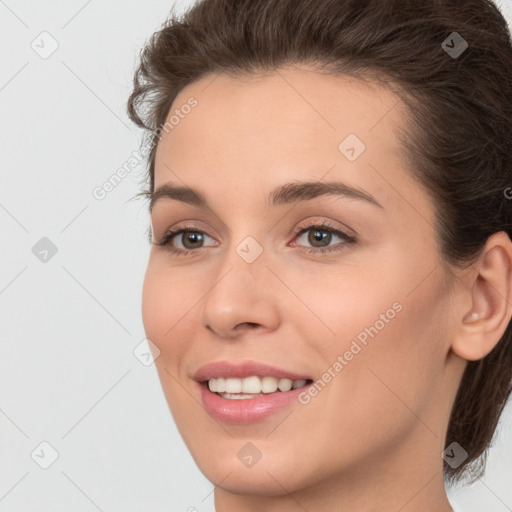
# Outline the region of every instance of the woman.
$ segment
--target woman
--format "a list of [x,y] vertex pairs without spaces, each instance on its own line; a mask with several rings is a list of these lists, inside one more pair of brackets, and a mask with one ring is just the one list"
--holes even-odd
[[148,179],[153,243],[143,290],[143,319],[167,402],[179,430],[200,470],[215,486],[216,511],[451,511],[444,484],[482,475],[484,458],[511,389],[512,243],[512,48],[508,26],[494,4],[487,0],[415,1],[201,0],[181,18],[173,14],[143,49],[128,107],[132,120],[149,131]]

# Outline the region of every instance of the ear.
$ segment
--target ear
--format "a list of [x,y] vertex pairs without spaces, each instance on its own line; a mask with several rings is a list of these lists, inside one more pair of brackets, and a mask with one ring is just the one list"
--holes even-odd
[[497,345],[504,333],[510,321],[512,314],[512,243],[506,232],[502,231],[489,237],[477,262],[473,264],[464,280],[467,286],[462,293],[470,295],[470,307],[463,310],[457,319],[457,323],[452,341],[452,350],[463,359],[474,361],[484,358]]

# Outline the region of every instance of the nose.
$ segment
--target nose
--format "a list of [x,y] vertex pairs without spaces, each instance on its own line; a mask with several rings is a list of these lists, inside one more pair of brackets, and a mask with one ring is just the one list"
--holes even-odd
[[247,263],[233,250],[231,256],[225,259],[221,269],[215,277],[209,290],[204,299],[201,313],[203,326],[220,338],[231,340],[235,339],[245,334],[257,331],[271,331],[277,328],[279,321],[279,314],[277,304],[278,291],[274,288],[280,283],[266,265],[265,259],[261,257],[251,263]]

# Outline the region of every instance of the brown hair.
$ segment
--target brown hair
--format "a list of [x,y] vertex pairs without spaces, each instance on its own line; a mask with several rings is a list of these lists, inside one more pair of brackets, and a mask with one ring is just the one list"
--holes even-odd
[[[160,134],[174,99],[185,86],[209,73],[254,74],[291,64],[312,63],[320,70],[376,81],[395,90],[409,109],[410,123],[401,141],[410,169],[436,204],[436,230],[440,251],[446,263],[462,268],[476,261],[488,237],[499,230],[512,236],[512,210],[504,192],[512,183],[512,48],[509,27],[497,7],[488,0],[200,0],[180,17],[173,12],[142,50],[134,79],[134,89],[128,100],[128,113],[133,122],[149,131],[152,146],[148,159],[149,192],[153,192],[155,153]],[[512,390],[512,325],[510,321],[502,339],[484,359],[468,362],[450,415],[445,447],[456,441],[469,453],[467,459],[455,469],[444,461],[445,480],[452,484],[460,480],[463,474],[473,473],[473,481],[484,473],[487,454],[503,409]],[[459,55],[449,52],[462,40],[452,33],[457,32],[469,46]]]

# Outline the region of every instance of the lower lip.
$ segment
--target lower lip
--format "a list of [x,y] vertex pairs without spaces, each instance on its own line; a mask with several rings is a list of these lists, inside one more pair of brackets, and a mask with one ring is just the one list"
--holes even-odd
[[243,399],[226,399],[215,393],[210,391],[206,384],[198,383],[200,390],[202,402],[205,409],[213,418],[224,423],[237,424],[248,424],[266,419],[273,414],[292,404],[294,402],[298,401],[298,395],[309,387],[308,385],[299,388],[284,392],[277,392],[266,395],[253,398]]

